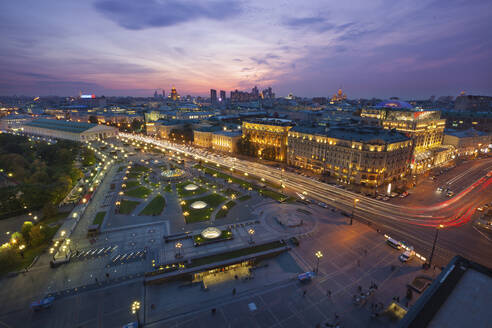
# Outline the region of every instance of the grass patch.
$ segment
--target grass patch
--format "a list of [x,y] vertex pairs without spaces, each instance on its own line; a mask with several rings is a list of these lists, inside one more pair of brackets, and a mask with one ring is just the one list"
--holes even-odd
[[120,166],[117,171],[118,172],[120,172],[124,170],[125,168],[125,166]]
[[143,186],[140,186],[140,187],[130,190],[125,191],[125,195],[132,197],[141,198],[146,198],[151,192],[150,190]]
[[66,219],[70,213],[71,212],[60,212],[53,216],[47,218],[43,218],[41,221],[44,225],[48,225],[52,223],[58,222],[58,221]]
[[172,192],[172,186],[169,182],[169,185],[168,183],[164,189],[165,192]]
[[119,209],[119,213],[122,214],[130,214],[137,206],[137,205],[141,203],[137,201],[123,200],[122,199]]
[[224,253],[208,256],[192,260],[190,264],[186,267],[194,267],[231,259],[256,253],[265,251],[285,246],[285,244],[279,241],[269,243],[255,246]]
[[205,173],[214,177],[220,178],[226,180],[224,181],[229,181],[230,179],[231,183],[233,183],[241,185],[242,187],[246,189],[250,188],[254,189],[254,185],[249,182],[246,181],[227,174],[225,174],[217,170],[202,166],[198,165],[197,164],[196,168],[200,169]]
[[102,212],[98,212],[95,217],[92,224],[97,224],[101,225],[103,221],[106,214],[106,212],[104,211]]
[[127,190],[134,188],[141,185],[140,184],[137,180],[130,180],[125,183],[126,185]]
[[274,199],[280,202],[281,202],[285,201],[288,197],[287,196],[277,192],[271,190],[265,189],[261,190],[258,190],[260,191],[258,192],[264,196]]
[[226,217],[228,213],[229,210],[236,205],[236,202],[232,201],[228,201],[224,206],[227,208],[222,208],[218,211],[216,215],[216,219],[220,219]]
[[180,183],[176,185],[176,190],[180,198],[181,197],[187,197],[195,195],[199,195],[204,193],[208,191],[208,190],[200,186],[195,190],[186,190],[185,187],[190,184],[194,183],[190,181],[186,181]]
[[165,206],[165,198],[160,195],[158,195],[153,199],[152,199],[140,213],[139,215],[149,215],[153,216],[158,215],[162,212]]
[[[205,221],[209,220],[210,216],[214,209],[226,200],[226,198],[218,194],[211,194],[206,196],[193,199],[185,201],[187,204],[181,205],[183,214],[185,218],[186,223],[191,223]],[[191,208],[191,204],[196,201],[202,201],[208,204],[206,208],[200,209],[195,209]],[[186,212],[189,215],[185,215]]]
[[251,196],[249,195],[244,195],[238,198],[238,200],[242,202],[247,200],[251,199]]
[[199,246],[212,243],[233,239],[233,236],[231,231],[227,230],[223,230],[220,236],[216,238],[212,239],[203,238],[200,234],[193,236],[193,238],[195,246]]

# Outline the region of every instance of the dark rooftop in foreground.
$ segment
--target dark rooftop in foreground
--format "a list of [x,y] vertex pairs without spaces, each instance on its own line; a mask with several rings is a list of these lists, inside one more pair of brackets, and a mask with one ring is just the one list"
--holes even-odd
[[445,327],[491,327],[492,319],[492,270],[460,256],[456,256],[427,289],[402,320],[398,328]]
[[450,135],[461,138],[468,137],[476,137],[485,136],[489,134],[489,133],[484,132],[476,130],[473,128],[469,128],[471,129],[463,130],[445,130],[445,134],[448,135]]

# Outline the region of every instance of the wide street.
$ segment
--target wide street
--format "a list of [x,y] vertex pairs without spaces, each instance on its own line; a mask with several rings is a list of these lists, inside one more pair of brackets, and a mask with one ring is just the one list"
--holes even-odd
[[[240,170],[274,182],[281,181],[285,186],[285,193],[299,193],[306,192],[309,198],[324,202],[350,214],[354,208],[356,198],[355,216],[372,224],[377,228],[396,236],[410,244],[423,254],[430,254],[437,226],[444,225],[440,232],[434,260],[439,260],[440,265],[447,263],[454,255],[458,254],[492,267],[492,250],[490,246],[490,237],[476,230],[470,223],[477,207],[492,200],[492,177],[489,173],[492,168],[492,158],[481,159],[465,163],[455,168],[435,181],[447,185],[456,193],[452,198],[441,197],[431,204],[427,202],[412,202],[412,195],[408,197],[408,201],[401,204],[381,201],[329,185],[314,179],[289,172],[283,172],[277,168],[250,161],[208,153],[194,148],[145,137],[126,134],[127,138],[150,143],[173,150],[196,159]],[[428,187],[421,190],[419,185],[414,191],[427,198],[435,198],[436,191]],[[446,181],[445,176],[450,177]]]

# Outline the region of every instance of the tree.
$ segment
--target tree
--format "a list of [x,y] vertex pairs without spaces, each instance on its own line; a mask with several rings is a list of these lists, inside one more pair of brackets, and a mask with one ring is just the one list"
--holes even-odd
[[25,240],[21,232],[16,232],[12,234],[11,237],[10,241],[13,246],[14,244],[16,248],[17,247],[20,245],[21,245],[25,244]]
[[143,123],[143,122],[137,119],[134,119],[131,123],[131,129],[136,132],[137,132],[141,131]]
[[40,245],[44,242],[46,238],[45,229],[42,228],[42,225],[38,224],[38,225],[33,226],[29,234],[31,243],[31,245],[35,247]]
[[13,247],[9,244],[6,245],[1,247],[0,250],[0,266],[5,267],[9,267],[16,263],[19,259],[17,253]]
[[91,123],[98,124],[98,120],[96,116],[91,115],[90,117],[89,115],[89,122]]
[[29,244],[30,244],[30,231],[31,231],[33,227],[33,223],[30,221],[25,221],[22,226],[21,229],[21,233],[25,241]]
[[46,202],[42,209],[43,217],[44,218],[49,218],[54,216],[57,214],[57,210],[55,206],[50,202]]

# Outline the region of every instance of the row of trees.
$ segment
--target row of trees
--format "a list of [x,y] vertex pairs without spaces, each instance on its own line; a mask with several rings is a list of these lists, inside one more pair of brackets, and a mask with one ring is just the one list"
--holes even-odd
[[[63,140],[51,145],[41,142],[29,141],[27,137],[0,134],[0,168],[2,172],[2,178],[10,182],[0,189],[0,217],[18,213],[20,209],[37,209],[41,208],[49,214],[54,212],[55,205],[59,203],[83,175],[81,170],[74,165],[78,155],[81,151],[81,146],[74,142]],[[89,153],[87,158],[92,161]]]
[[260,157],[267,160],[275,160],[278,154],[277,149],[272,146],[268,146],[261,148],[256,144],[252,142],[250,136],[246,135],[245,137],[239,139],[237,143],[237,149],[240,154],[252,157]]

